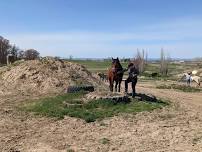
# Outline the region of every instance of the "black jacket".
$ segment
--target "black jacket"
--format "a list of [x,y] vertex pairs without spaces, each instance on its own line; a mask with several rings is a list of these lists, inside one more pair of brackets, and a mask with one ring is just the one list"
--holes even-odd
[[137,78],[138,74],[139,76],[139,70],[134,66],[132,66],[128,68],[128,73],[130,78]]

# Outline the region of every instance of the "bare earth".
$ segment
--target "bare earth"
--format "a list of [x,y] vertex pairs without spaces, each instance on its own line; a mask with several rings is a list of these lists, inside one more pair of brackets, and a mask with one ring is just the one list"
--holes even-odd
[[[65,152],[69,150],[80,151],[90,151],[94,152],[113,151],[127,152],[131,151],[143,152],[147,151],[149,152],[154,151],[158,152],[163,151],[179,151],[186,152],[194,151],[198,152],[202,151],[202,93],[185,93],[173,90],[161,90],[157,89],[150,83],[139,83],[137,89],[138,92],[145,93],[149,93],[161,98],[170,100],[172,102],[171,106],[151,112],[144,112],[133,115],[126,114],[111,118],[108,118],[100,122],[86,123],[82,120],[75,118],[67,117],[62,120],[57,120],[48,118],[33,116],[31,113],[27,114],[16,109],[16,106],[22,103],[27,98],[35,98],[35,97],[16,95],[0,95],[0,151],[5,152],[11,151],[14,152],[20,151],[21,152]],[[108,139],[106,143],[103,143],[104,139]]]

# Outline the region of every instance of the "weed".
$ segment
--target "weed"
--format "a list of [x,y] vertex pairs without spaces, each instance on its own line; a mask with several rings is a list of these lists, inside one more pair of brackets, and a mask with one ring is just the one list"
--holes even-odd
[[197,144],[198,143],[202,140],[202,136],[197,136],[199,137],[195,137],[192,142],[193,144]]
[[67,149],[67,152],[76,152],[72,149]]
[[110,143],[110,140],[107,138],[102,138],[100,141],[101,143],[105,145]]

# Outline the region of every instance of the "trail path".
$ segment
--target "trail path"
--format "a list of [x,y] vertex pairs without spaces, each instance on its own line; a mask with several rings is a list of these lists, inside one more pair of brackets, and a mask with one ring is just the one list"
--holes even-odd
[[[154,151],[158,152],[162,151],[173,152],[171,151],[194,152],[198,152],[202,151],[202,93],[185,93],[173,90],[159,90],[149,83],[139,83],[137,89],[138,92],[145,93],[149,93],[161,98],[170,100],[172,102],[171,106],[151,112],[145,112],[134,115],[124,115],[108,118],[102,121],[93,123],[86,123],[82,120],[74,118],[66,117],[62,120],[56,120],[42,117],[38,117],[16,110],[15,106],[21,103],[23,99],[31,97],[13,96],[0,96],[0,151],[7,152],[7,151],[34,152],[62,152],[66,152],[68,148],[77,151],[95,151],[99,152],[108,151],[125,151],[150,152]],[[103,144],[103,139],[108,139],[107,143]]]

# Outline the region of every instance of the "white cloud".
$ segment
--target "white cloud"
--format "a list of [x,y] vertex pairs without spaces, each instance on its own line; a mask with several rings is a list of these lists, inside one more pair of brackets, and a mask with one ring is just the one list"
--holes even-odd
[[108,32],[95,32],[77,31],[53,33],[24,33],[4,35],[14,43],[24,49],[34,48],[40,51],[43,56],[47,55],[60,56],[67,56],[72,55],[76,57],[97,57],[120,56],[127,56],[125,57],[133,56],[137,48],[144,48],[149,51],[150,57],[159,57],[159,52],[162,46],[167,50],[172,57],[191,57],[202,56],[202,46],[199,41],[202,40],[202,21],[199,19],[180,19],[153,25],[146,27],[142,27],[141,31],[129,32],[112,33]]

